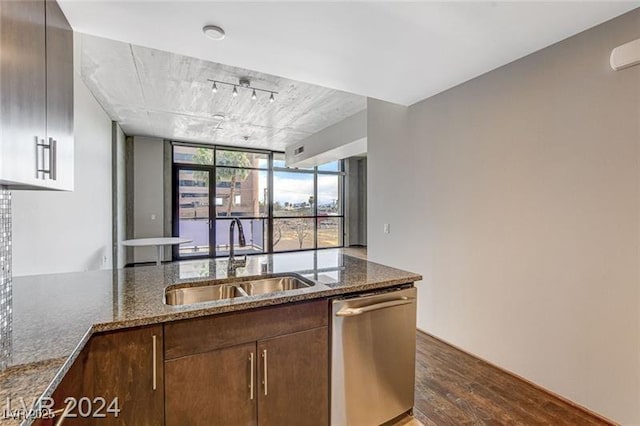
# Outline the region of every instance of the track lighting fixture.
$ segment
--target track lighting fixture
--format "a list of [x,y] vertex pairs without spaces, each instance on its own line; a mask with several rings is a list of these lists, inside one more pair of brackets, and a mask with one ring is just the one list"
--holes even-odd
[[275,101],[275,94],[278,94],[278,92],[270,90],[255,87],[251,86],[249,78],[244,77],[239,79],[238,83],[231,83],[219,80],[208,79],[208,81],[212,82],[212,92],[217,94],[218,90],[218,84],[222,85],[233,86],[232,95],[233,97],[237,97],[239,95],[238,88],[251,90],[251,99],[256,100],[258,97],[257,92],[262,92],[270,94],[269,98],[269,102],[272,103]]

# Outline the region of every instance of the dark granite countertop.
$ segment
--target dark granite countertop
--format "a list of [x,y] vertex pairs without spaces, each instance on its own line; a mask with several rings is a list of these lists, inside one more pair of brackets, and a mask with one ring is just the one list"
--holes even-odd
[[[93,333],[272,305],[358,292],[422,280],[419,275],[345,255],[341,249],[249,256],[247,267],[238,269],[237,276],[261,276],[262,264],[267,264],[267,274],[295,272],[315,282],[315,286],[285,292],[230,299],[180,306],[169,306],[164,303],[164,288],[176,284],[202,282],[226,278],[226,260],[194,260],[123,269],[20,277],[13,278],[13,294],[11,356],[8,368],[0,374],[0,402],[21,397],[30,402],[40,396],[50,396],[88,339]],[[0,420],[0,424],[19,424],[15,421]]]

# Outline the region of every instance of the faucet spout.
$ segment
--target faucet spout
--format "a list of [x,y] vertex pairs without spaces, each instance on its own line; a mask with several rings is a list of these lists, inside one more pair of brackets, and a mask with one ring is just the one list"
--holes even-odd
[[238,267],[242,267],[246,266],[246,255],[241,259],[235,259],[234,244],[235,246],[234,230],[237,223],[238,229],[238,238],[240,247],[246,247],[246,242],[241,221],[237,218],[233,218],[231,221],[229,231],[229,248],[228,271],[228,276],[234,276]]

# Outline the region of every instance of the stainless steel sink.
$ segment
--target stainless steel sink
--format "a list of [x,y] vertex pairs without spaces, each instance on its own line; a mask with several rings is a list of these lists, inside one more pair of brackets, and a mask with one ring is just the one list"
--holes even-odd
[[219,281],[214,281],[209,284],[196,286],[174,287],[168,288],[165,293],[165,303],[169,305],[184,305],[202,302],[252,296],[293,290],[314,286],[313,282],[300,277],[288,274],[269,277],[240,278],[230,282],[226,280],[222,283]]
[[200,302],[234,298],[234,297],[245,296],[238,287],[231,285],[217,285],[209,285],[193,287],[188,287],[166,290],[165,295],[166,304],[171,305],[183,305],[196,303]]
[[308,283],[296,277],[288,276],[283,276],[281,277],[253,280],[236,284],[249,295],[254,295],[285,291],[308,287],[314,284],[312,282]]

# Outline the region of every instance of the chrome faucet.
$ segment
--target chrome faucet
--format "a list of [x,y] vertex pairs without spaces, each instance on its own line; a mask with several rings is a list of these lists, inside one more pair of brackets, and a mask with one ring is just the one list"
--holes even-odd
[[239,237],[239,247],[245,247],[246,243],[242,225],[240,220],[237,218],[233,218],[230,225],[229,232],[229,246],[230,244],[229,252],[228,267],[227,271],[229,276],[235,276],[236,270],[238,267],[242,267],[246,266],[246,255],[241,259],[235,259],[234,254],[234,229],[237,222]]

